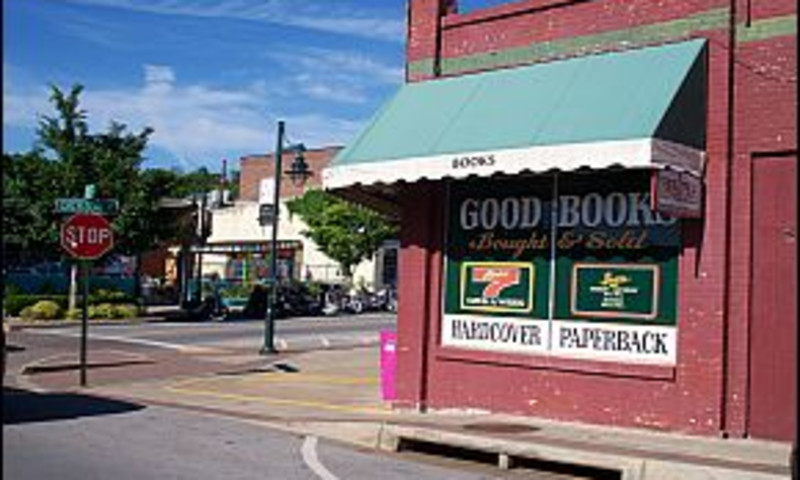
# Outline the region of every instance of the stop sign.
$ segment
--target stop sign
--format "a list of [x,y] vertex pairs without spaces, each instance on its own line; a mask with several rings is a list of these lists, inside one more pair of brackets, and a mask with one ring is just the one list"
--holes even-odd
[[100,215],[79,213],[70,217],[61,227],[61,245],[72,256],[79,259],[96,259],[110,250],[113,246],[113,234],[110,224],[107,219]]

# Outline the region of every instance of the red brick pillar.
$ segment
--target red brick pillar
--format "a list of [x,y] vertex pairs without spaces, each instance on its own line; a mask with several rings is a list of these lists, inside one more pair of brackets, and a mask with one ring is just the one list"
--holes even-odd
[[439,75],[439,67],[441,36],[441,18],[449,13],[456,13],[456,0],[409,0],[408,7],[406,81],[411,82],[429,79]]
[[397,370],[395,379],[396,397],[395,407],[424,409],[427,401],[427,380],[429,364],[429,354],[434,341],[434,322],[438,322],[441,310],[442,223],[443,189],[440,184],[410,185],[403,193],[401,243],[398,264]]

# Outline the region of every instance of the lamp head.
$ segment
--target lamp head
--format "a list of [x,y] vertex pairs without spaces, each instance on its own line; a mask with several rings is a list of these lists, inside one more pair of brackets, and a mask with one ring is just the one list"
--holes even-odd
[[284,172],[288,175],[293,185],[300,187],[304,185],[306,181],[312,174],[304,157],[305,148],[303,144],[298,144],[291,149],[295,152],[295,157],[289,169]]

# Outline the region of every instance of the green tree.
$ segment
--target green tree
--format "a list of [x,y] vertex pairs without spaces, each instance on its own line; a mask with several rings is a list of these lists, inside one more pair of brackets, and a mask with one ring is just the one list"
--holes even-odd
[[186,198],[201,192],[208,192],[220,188],[220,174],[210,173],[206,167],[201,167],[193,171],[186,173],[176,172],[176,177],[174,182],[171,187],[170,194],[176,198]]
[[3,206],[2,210],[3,226],[3,244],[11,254],[20,259],[33,262],[56,258],[60,255],[58,218],[52,209],[55,201],[63,191],[61,165],[44,157],[38,150],[23,154],[3,154]]
[[82,196],[85,184],[96,184],[98,197],[118,199],[120,210],[113,220],[116,236],[115,251],[125,254],[136,254],[153,247],[159,225],[153,221],[157,210],[157,200],[147,188],[140,175],[140,170],[148,139],[154,130],[148,127],[137,133],[128,132],[124,124],[113,121],[104,133],[90,133],[86,112],[80,108],[80,95],[83,90],[82,85],[74,85],[67,94],[56,86],[51,87],[51,99],[56,111],[55,116],[43,116],[39,122],[37,147],[54,158],[61,166],[61,191],[67,196]]
[[338,262],[345,277],[352,283],[353,268],[360,262],[373,256],[385,240],[395,237],[397,230],[396,226],[390,223],[380,214],[366,207],[347,202],[321,190],[309,188],[303,196],[294,198],[286,204],[291,214],[296,214],[310,227],[301,233],[316,243],[323,253]]

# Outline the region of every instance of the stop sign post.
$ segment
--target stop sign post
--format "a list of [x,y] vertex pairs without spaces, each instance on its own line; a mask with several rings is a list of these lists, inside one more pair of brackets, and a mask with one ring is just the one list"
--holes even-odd
[[87,383],[87,353],[89,280],[90,270],[89,265],[91,260],[99,258],[113,248],[114,239],[110,223],[106,218],[100,215],[89,213],[78,213],[71,216],[62,224],[60,238],[62,247],[75,259],[82,260],[84,265],[83,306],[81,329],[80,360],[80,385],[85,387]]
[[[83,264],[84,270],[83,297],[82,301],[83,307],[81,326],[80,361],[80,386],[87,386],[87,379],[88,298],[89,294],[90,266],[91,260],[97,259],[113,248],[114,240],[113,232],[107,219],[97,213],[110,214],[116,213],[119,207],[116,199],[96,199],[96,185],[87,183],[84,190],[84,198],[66,198],[58,199],[55,204],[55,212],[61,214],[74,214],[61,225],[60,241],[63,248],[74,258]],[[73,292],[72,286],[70,290],[72,299]]]
[[92,260],[100,257],[113,248],[113,233],[110,223],[105,217],[93,214],[79,213],[68,218],[61,227],[61,245],[73,258],[84,260]]

